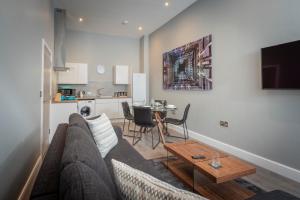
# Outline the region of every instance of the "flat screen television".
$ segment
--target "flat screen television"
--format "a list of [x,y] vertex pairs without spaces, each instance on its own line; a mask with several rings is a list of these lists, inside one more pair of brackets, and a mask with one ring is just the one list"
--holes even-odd
[[282,44],[265,48],[262,48],[261,52],[262,62],[262,89],[300,89],[300,41],[293,42]]

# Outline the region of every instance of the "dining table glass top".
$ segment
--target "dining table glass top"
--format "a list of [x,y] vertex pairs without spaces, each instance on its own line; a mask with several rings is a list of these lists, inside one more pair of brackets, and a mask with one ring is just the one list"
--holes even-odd
[[161,105],[156,106],[158,105],[133,105],[133,107],[144,107],[149,108],[154,112],[162,112],[175,111],[177,109],[176,106],[170,105],[165,106]]

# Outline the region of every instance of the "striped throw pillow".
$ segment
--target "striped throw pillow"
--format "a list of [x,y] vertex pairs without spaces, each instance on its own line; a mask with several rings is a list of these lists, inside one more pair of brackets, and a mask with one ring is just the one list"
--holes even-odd
[[107,116],[103,113],[100,117],[91,120],[87,120],[87,122],[92,133],[98,148],[100,152],[102,157],[104,158],[113,147],[118,144],[118,139],[110,121]]
[[177,188],[155,178],[150,175],[138,170],[131,167],[121,162],[112,159],[113,169],[116,183],[124,199],[129,200],[135,200],[139,199],[148,200],[201,200],[208,200],[207,199],[199,195]]

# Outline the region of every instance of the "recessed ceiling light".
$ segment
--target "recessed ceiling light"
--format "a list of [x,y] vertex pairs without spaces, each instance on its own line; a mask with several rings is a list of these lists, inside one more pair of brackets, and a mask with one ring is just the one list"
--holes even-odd
[[128,20],[124,20],[122,23],[124,25],[126,25],[130,22]]
[[81,16],[78,20],[79,22],[83,22],[83,18]]
[[169,2],[166,1],[165,4],[166,8],[167,7],[169,6]]
[[143,29],[142,25],[141,27],[140,25],[138,28],[139,31],[142,31]]

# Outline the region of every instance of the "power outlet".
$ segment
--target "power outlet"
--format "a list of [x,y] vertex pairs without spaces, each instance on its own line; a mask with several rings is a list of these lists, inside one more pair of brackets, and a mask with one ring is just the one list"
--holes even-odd
[[220,126],[223,127],[227,127],[225,128],[229,127],[229,123],[226,121],[220,121]]

